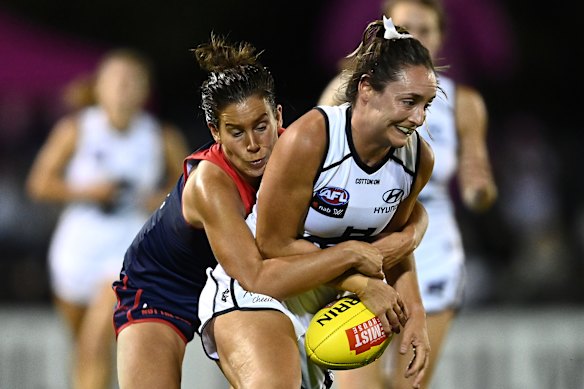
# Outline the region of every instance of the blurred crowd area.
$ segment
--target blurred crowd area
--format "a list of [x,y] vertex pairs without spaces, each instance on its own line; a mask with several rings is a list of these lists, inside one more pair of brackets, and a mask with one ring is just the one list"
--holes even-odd
[[[489,149],[499,191],[498,201],[493,208],[482,214],[473,214],[461,207],[455,181],[452,186],[467,254],[466,306],[471,307],[499,304],[584,304],[584,186],[579,168],[583,133],[578,122],[562,116],[562,108],[555,117],[541,102],[530,109],[529,105],[542,96],[531,94],[531,90],[541,91],[528,82],[513,81],[513,77],[525,71],[511,57],[521,43],[522,33],[495,8],[488,8],[502,24],[493,30],[503,35],[500,47],[493,46],[494,39],[485,39],[473,62],[468,47],[476,48],[476,42],[452,48],[447,54],[455,65],[451,69],[453,76],[475,84],[484,94],[489,110]],[[58,206],[31,202],[24,191],[24,182],[32,161],[55,121],[69,110],[64,93],[67,82],[91,68],[105,47],[101,45],[77,47],[78,41],[51,40],[50,34],[28,21],[21,24],[22,18],[14,18],[0,9],[0,35],[11,38],[0,40],[0,55],[6,59],[0,67],[0,273],[3,277],[0,287],[0,303],[47,303],[51,299],[46,257],[50,237],[60,211]],[[284,95],[285,109],[291,108],[292,114],[285,117],[285,124],[311,106],[336,69],[330,59],[347,51],[346,47],[334,48],[334,41],[342,41],[338,35],[318,40],[318,45],[332,50],[315,57],[316,76],[322,78],[301,96]],[[170,100],[173,95],[165,95],[165,107],[174,107],[158,114],[182,128],[193,149],[209,139],[202,115],[197,111],[197,101],[184,101],[184,95],[178,94],[179,101]],[[359,16],[349,5],[355,1],[338,1],[334,12],[327,12],[329,19],[318,22],[321,29],[331,28],[343,12]],[[463,29],[472,25],[471,16],[459,2],[449,1],[461,7],[452,9],[467,17],[467,25],[458,26]],[[286,78],[285,70],[275,68],[276,81]],[[293,78],[284,83],[284,92],[292,90]],[[192,84],[176,83],[196,93]],[[457,54],[461,59],[464,52],[466,63],[456,62]],[[486,14],[479,9],[474,16],[484,18]],[[264,33],[257,46],[266,46]],[[521,90],[527,95],[517,96],[516,90]],[[460,42],[470,35],[458,35]],[[360,12],[368,2],[360,3]],[[504,91],[502,85],[514,85]]]

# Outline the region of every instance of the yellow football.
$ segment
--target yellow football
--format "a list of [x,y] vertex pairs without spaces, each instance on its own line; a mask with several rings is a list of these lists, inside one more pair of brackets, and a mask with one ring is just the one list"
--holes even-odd
[[391,341],[393,333],[388,335],[384,332],[380,320],[361,302],[356,295],[344,297],[329,304],[317,312],[311,321],[305,335],[305,345],[307,354],[311,361],[325,368],[336,370],[345,370],[357,368],[367,365],[380,357]]

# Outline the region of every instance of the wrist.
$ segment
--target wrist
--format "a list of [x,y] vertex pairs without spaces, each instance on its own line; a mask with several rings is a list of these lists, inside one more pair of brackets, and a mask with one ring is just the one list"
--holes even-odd
[[425,319],[426,317],[426,311],[422,303],[420,303],[416,302],[409,305],[408,304],[407,310],[408,308],[409,317],[419,317]]
[[340,243],[333,247],[328,248],[328,250],[338,250],[337,256],[340,263],[342,263],[345,270],[356,268],[361,264],[361,257],[358,248],[354,246],[352,241],[348,241]]

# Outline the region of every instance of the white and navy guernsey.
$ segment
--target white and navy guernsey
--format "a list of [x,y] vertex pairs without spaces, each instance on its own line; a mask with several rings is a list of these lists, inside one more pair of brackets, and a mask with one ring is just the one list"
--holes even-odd
[[325,116],[327,132],[327,152],[323,160],[314,184],[313,196],[305,223],[305,238],[316,243],[333,244],[349,239],[366,239],[379,233],[388,225],[401,202],[410,194],[411,188],[417,176],[419,161],[419,146],[420,140],[416,131],[411,135],[406,145],[401,148],[391,148],[383,159],[377,164],[371,167],[362,162],[355,150],[352,138],[351,125],[351,108],[348,103],[338,106],[320,106],[316,108]]
[[[369,240],[382,231],[391,221],[398,207],[410,194],[418,173],[420,140],[416,131],[410,136],[406,145],[400,148],[391,148],[383,159],[377,164],[371,167],[362,162],[353,145],[351,125],[351,106],[346,103],[339,106],[320,106],[316,107],[325,117],[327,136],[327,150],[314,182],[313,194],[304,227],[304,238],[323,248],[348,240]],[[297,315],[313,314],[337,297],[338,291],[327,286],[322,286],[285,301],[287,307]]]

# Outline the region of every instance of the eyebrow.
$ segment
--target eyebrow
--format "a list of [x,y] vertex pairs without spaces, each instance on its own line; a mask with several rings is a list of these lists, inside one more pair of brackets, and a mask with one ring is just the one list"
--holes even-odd
[[[254,124],[257,124],[268,119],[269,118],[268,113],[265,112],[250,122]],[[225,121],[224,124],[225,128],[231,128],[236,129],[243,126],[241,122],[236,123],[230,122]]]

